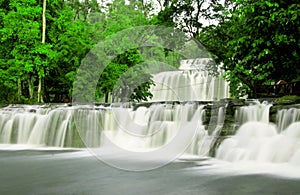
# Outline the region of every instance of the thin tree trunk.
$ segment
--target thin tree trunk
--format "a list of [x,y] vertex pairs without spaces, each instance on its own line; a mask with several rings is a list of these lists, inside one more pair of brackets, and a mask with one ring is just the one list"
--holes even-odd
[[108,103],[109,93],[110,92],[105,92],[105,103]]
[[[45,44],[46,27],[46,0],[43,0],[43,5],[42,22],[42,44]],[[42,76],[39,76],[38,89],[38,103],[42,103],[43,102],[42,87]]]
[[31,102],[34,98],[34,86],[32,76],[29,76],[28,80],[27,80],[28,82],[29,96]]
[[42,20],[43,24],[42,25],[42,42],[44,45],[45,41],[46,29],[46,0],[43,0],[43,7]]
[[38,103],[43,103],[43,101],[42,94],[43,96],[42,89],[42,79],[40,76],[38,84]]
[[22,90],[22,85],[20,77],[19,76],[17,80],[18,90],[18,96],[17,94],[18,97],[17,98],[19,104],[21,102]]

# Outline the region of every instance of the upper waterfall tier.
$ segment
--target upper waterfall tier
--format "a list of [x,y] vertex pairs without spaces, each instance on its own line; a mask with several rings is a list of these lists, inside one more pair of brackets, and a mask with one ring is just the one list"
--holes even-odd
[[180,61],[180,65],[179,70],[201,70],[205,69],[209,62],[211,62],[212,59],[210,58],[195,58],[197,59],[192,59],[182,60]]
[[219,76],[213,76],[208,73],[205,69],[210,60],[211,59],[206,58],[198,59],[182,60],[180,65],[179,70],[174,71],[162,72],[154,75],[153,79],[156,85],[151,88],[151,90],[153,97],[150,101],[209,101],[218,100],[229,97],[229,85],[222,77],[221,70]]

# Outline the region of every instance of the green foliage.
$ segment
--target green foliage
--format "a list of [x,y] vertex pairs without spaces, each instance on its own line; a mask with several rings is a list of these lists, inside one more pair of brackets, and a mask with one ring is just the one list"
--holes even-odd
[[152,98],[152,94],[149,91],[150,87],[154,84],[152,80],[151,81],[152,76],[148,73],[144,71],[144,68],[140,65],[136,65],[136,66],[129,68],[126,72],[121,75],[113,89],[113,94],[115,98],[119,98],[121,102],[122,101],[146,101],[148,97]]
[[45,48],[41,48],[40,29],[41,26],[39,22],[42,9],[35,1],[21,0],[23,1],[11,1],[5,6],[1,7],[1,28],[0,32],[1,56],[1,69],[3,77],[1,78],[6,80],[3,84],[4,89],[8,91],[8,96],[3,98],[6,102],[17,101],[18,98],[11,98],[17,96],[17,80],[20,79],[23,81],[31,79],[32,74],[43,74],[39,70],[44,64],[41,60],[41,56]]
[[[102,8],[96,0],[88,0],[82,1],[74,0],[65,2],[57,0],[51,1],[47,1],[46,14],[46,40],[44,45],[41,41],[42,19],[42,1],[28,0],[1,0],[0,6],[0,79],[2,91],[0,98],[1,102],[35,102],[37,97],[36,91],[39,78],[43,78],[43,89],[45,101],[61,101],[64,96],[70,96],[72,93],[72,88],[74,79],[82,60],[95,43],[104,39],[120,30],[138,25],[144,25],[147,20],[144,13],[129,6],[125,5],[125,1],[114,1],[109,13],[102,13]],[[137,63],[136,59],[140,57],[133,53],[128,52],[119,61],[117,66],[113,66],[110,71],[102,76],[106,78],[106,82],[102,87],[103,92],[98,93],[103,95],[110,87],[110,93],[112,90],[112,86],[116,81],[116,76],[110,78],[110,73],[120,76],[128,67],[124,69],[124,65],[129,66]]]
[[[37,86],[42,86],[43,97],[45,102],[54,101],[60,101],[71,98],[75,76],[79,75],[82,82],[78,89],[85,90],[94,90],[96,86],[95,100],[100,102],[104,96],[107,102],[110,95],[114,101],[143,101],[151,97],[150,88],[153,83],[149,72],[154,73],[163,71],[158,62],[170,65],[172,69],[178,68],[180,56],[179,51],[187,40],[180,40],[175,32],[170,34],[165,42],[152,46],[141,47],[131,40],[131,35],[123,36],[118,42],[114,43],[114,35],[122,30],[154,24],[178,27],[173,21],[186,23],[189,29],[198,29],[194,31],[186,31],[194,36],[202,25],[194,14],[202,12],[200,3],[204,1],[163,1],[161,12],[155,16],[153,3],[148,1],[124,0],[114,0],[106,5],[100,4],[95,0],[73,0],[63,1],[57,0],[47,1],[46,12],[46,31],[45,42],[42,42],[42,14],[43,0],[0,0],[0,86],[3,90],[0,94],[0,102],[9,103],[36,103],[39,92]],[[99,42],[105,42],[114,48],[106,48],[106,55],[94,62],[83,62],[91,49]],[[110,62],[100,75],[96,75],[98,72],[92,68],[84,73],[78,69],[82,63],[102,63],[101,58],[111,58]],[[147,37],[137,36],[138,38],[156,42],[158,37],[167,32],[147,32]],[[99,77],[99,81],[95,85],[90,79]],[[182,14],[186,14],[186,18],[179,20]],[[85,101],[93,99],[93,97],[86,97]],[[189,54],[189,57],[193,55],[193,48]],[[196,4],[198,9],[193,9]],[[82,92],[80,90],[74,94]]]
[[232,86],[232,94],[239,95],[235,87],[241,83],[247,86],[249,94],[255,96],[254,90],[256,85],[264,84],[268,82],[282,80],[291,81],[297,77],[300,73],[298,66],[300,59],[299,30],[300,20],[296,19],[300,17],[299,3],[296,1],[252,1],[240,0],[235,2],[226,14],[231,17],[216,26],[210,26],[206,28],[199,38],[210,51],[215,55],[217,60],[224,63],[223,67],[226,72],[226,79],[229,80]]
[[[135,9],[135,4],[126,5],[124,0],[116,0],[110,5],[103,29],[98,36],[104,39],[109,46],[106,50],[108,55],[111,55],[115,58],[105,68],[101,75],[97,87],[96,97],[97,96],[105,95],[105,102],[109,101],[107,96],[112,95],[113,101],[132,101],[136,100],[138,101],[147,99],[151,94],[149,90],[152,83],[150,74],[145,72],[137,72],[138,69],[132,68],[141,63],[141,55],[138,46],[133,43],[130,38],[131,35],[126,35],[116,38],[112,35],[122,30],[131,28],[137,26],[147,25],[148,22],[146,17],[142,10]],[[138,83],[138,78],[146,78],[145,83],[139,83],[142,85],[134,85],[134,83]],[[113,43],[116,39],[119,43]]]

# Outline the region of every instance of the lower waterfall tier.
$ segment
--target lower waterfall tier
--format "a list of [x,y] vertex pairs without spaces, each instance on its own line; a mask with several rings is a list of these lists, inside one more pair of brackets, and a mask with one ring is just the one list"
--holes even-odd
[[68,107],[44,108],[36,106],[7,107],[0,110],[0,144],[13,144],[32,145],[41,147],[45,146],[64,147],[103,147],[103,138],[106,137],[119,147],[132,151],[150,151],[164,146],[173,140],[176,135],[181,131],[185,131],[184,127],[193,124],[194,138],[190,142],[187,152],[194,154],[199,154],[203,140],[212,140],[207,138],[208,134],[202,122],[205,113],[204,106],[196,103],[188,103],[184,104],[153,104],[149,108],[142,106],[136,108],[112,107],[105,107],[101,106],[95,107],[81,106],[83,107]]
[[220,159],[233,162],[250,161],[266,162],[279,163],[291,163],[299,166],[300,160],[300,122],[293,123],[279,134],[275,125],[259,122],[247,122],[241,126],[235,135],[231,137],[224,140],[221,144],[216,153],[216,157]]
[[[113,105],[109,107],[99,106],[54,106],[50,107],[36,106],[10,106],[0,109],[0,142],[1,146],[14,144],[31,147],[100,148],[106,147],[107,141],[114,143],[117,147],[136,152],[151,152],[172,145],[176,146],[184,143],[185,153],[201,155],[215,154],[218,159],[235,162],[240,161],[252,161],[290,163],[297,164],[300,160],[300,109],[295,108],[278,110],[276,124],[269,123],[269,114],[271,105],[265,103],[238,107],[232,112],[228,105],[203,105],[198,102],[180,103],[174,102],[164,104],[156,103],[131,106]],[[228,117],[236,118],[231,123],[227,125]],[[190,132],[194,133],[192,137],[184,138]],[[234,117],[227,113],[236,113]],[[237,131],[234,131],[235,127],[239,127]]]

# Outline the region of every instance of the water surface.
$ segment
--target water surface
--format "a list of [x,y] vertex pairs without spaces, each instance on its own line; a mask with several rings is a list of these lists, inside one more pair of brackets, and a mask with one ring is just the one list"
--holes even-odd
[[178,160],[158,169],[144,172],[133,172],[120,170],[109,166],[100,161],[86,151],[42,149],[44,150],[0,150],[0,194],[77,194],[167,194],[180,194],[227,195],[260,194],[266,195],[271,194],[300,194],[300,176],[295,175],[291,177],[278,172],[279,167],[284,168],[284,166],[279,166],[268,170],[255,165],[247,170],[247,165],[242,166],[235,164],[221,162],[206,158],[185,158]]

